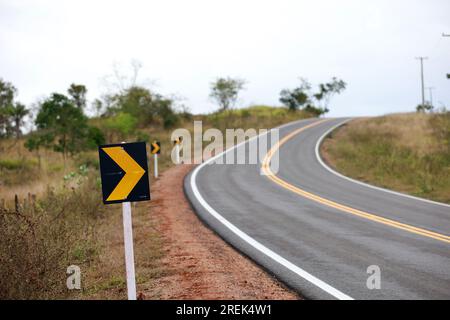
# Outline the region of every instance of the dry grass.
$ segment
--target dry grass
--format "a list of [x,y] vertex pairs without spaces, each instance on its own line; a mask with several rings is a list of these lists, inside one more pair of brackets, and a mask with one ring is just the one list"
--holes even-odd
[[450,113],[445,114],[397,114],[374,118],[355,120],[338,130],[323,144],[322,151],[330,164],[346,175],[380,186],[443,202],[450,203],[450,144],[449,140],[450,126]]
[[[23,146],[24,140],[0,140],[0,208],[4,203],[5,208],[0,209],[0,299],[126,299],[126,289],[124,271],[122,221],[120,205],[104,206],[101,201],[101,194],[98,173],[98,156],[96,150],[78,154],[66,162],[65,168],[60,154],[47,150],[40,150],[40,162],[37,154],[28,152]],[[159,236],[154,232],[141,230],[142,225],[148,227],[152,222],[148,217],[148,210],[144,210],[142,205],[137,205],[133,213],[135,226],[135,246],[137,277],[138,283],[147,282],[151,283],[151,278],[159,273],[156,265],[161,254]],[[66,268],[72,264],[80,266],[82,275],[82,290],[67,290],[66,285]],[[29,195],[36,197],[35,206],[29,205]],[[17,211],[15,201],[16,194],[19,205]]]
[[[81,177],[79,188],[62,189],[57,191],[49,189],[44,197],[37,199],[30,197],[25,201],[16,200],[13,207],[8,206],[0,208],[0,233],[2,237],[0,244],[0,299],[40,299],[63,298],[69,297],[70,293],[65,286],[66,268],[73,264],[83,267],[92,263],[95,259],[97,251],[96,230],[97,218],[101,213],[99,200],[95,197],[99,191],[96,180],[88,177]],[[79,201],[82,196],[84,201]]]

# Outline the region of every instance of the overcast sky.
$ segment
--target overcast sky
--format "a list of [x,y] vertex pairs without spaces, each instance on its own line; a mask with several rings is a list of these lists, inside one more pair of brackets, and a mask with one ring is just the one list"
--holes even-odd
[[271,0],[184,1],[162,0],[158,1],[42,0],[0,0],[0,77],[13,83],[19,89],[19,99],[27,105],[53,92],[64,92],[72,82],[84,84],[88,87],[90,101],[106,91],[103,78],[112,72],[114,62],[125,68],[133,58],[143,64],[138,81],[163,94],[174,94],[185,99],[184,103],[195,113],[214,111],[216,107],[208,97],[210,82],[220,75],[244,78],[248,82],[238,106],[257,104],[278,105],[280,89],[296,86],[299,77],[305,77],[315,84],[337,76],[349,83],[346,92],[332,101],[330,116],[376,115],[394,112],[412,111],[420,101],[420,68],[415,56],[428,56],[430,60],[425,61],[425,86],[434,86],[433,99],[436,105],[450,106],[450,82],[444,74],[450,73],[450,38],[441,37],[443,32],[450,33],[450,0],[444,0],[319,0]]

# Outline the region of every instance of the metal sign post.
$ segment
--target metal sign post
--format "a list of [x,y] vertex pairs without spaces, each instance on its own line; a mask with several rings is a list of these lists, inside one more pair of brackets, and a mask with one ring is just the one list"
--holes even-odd
[[148,173],[146,144],[143,142],[127,143],[99,146],[99,154],[102,185],[103,200],[104,204],[118,203],[122,203],[125,253],[127,292],[129,300],[136,300],[136,287],[132,225],[131,206],[130,202],[150,200],[150,191]]

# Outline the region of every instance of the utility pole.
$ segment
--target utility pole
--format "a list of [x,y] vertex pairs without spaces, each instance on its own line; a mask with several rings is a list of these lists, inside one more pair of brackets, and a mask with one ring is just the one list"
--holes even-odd
[[434,87],[427,87],[427,88],[429,91],[430,101],[430,105],[433,106],[433,98],[432,91],[436,88]]
[[421,68],[421,83],[422,101],[422,106],[425,106],[425,92],[424,77],[423,64],[423,60],[427,60],[429,58],[427,57],[416,57],[417,60],[420,60]]

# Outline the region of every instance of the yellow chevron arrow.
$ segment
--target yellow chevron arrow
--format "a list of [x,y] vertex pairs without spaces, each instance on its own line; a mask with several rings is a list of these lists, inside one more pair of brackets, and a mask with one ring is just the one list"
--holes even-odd
[[153,147],[152,154],[156,154],[160,149],[159,145],[155,142],[153,143],[152,144]]
[[123,200],[127,198],[129,194],[133,189],[138,182],[145,173],[145,170],[121,147],[108,147],[102,149],[114,161],[125,171],[125,176],[123,177],[107,199],[107,201]]

